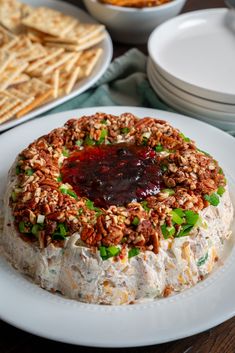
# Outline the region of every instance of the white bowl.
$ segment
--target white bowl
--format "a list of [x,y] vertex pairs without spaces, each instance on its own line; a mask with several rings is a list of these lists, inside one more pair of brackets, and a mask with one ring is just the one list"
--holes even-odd
[[187,0],[174,0],[171,2],[158,6],[138,9],[136,8],[130,8],[103,4],[96,0],[84,0],[84,4],[91,15],[106,26],[114,40],[121,42],[135,44],[141,44],[146,43],[151,32],[159,25],[165,21],[179,14]]

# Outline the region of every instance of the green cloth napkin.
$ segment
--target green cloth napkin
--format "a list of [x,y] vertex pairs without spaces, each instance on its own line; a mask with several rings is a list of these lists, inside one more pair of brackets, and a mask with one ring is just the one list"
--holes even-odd
[[[140,51],[134,48],[130,50],[112,62],[107,70],[98,82],[90,89],[84,93],[66,102],[47,112],[49,114],[80,108],[96,106],[111,106],[116,105],[121,106],[137,106],[153,108],[170,111],[174,111],[159,98],[149,84],[146,73],[146,65],[147,57]],[[227,131],[231,134],[235,135],[235,131]]]

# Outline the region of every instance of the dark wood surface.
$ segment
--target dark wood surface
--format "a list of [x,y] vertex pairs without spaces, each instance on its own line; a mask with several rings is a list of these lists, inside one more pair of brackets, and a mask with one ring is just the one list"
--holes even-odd
[[[160,345],[139,348],[119,349],[119,351],[131,353],[139,352],[140,353],[235,353],[235,317],[214,328],[203,333],[184,339]],[[104,350],[64,344],[55,342],[38,337],[22,331],[11,326],[0,320],[0,353],[31,353],[54,352],[58,353],[62,352],[71,353],[79,352],[90,353],[94,352],[99,353],[103,352]],[[193,10],[216,7],[224,7],[224,4],[222,0],[188,0],[187,4],[184,9],[184,12]],[[126,51],[131,48],[131,46],[114,43],[114,57],[117,57]],[[81,6],[81,0],[71,0],[67,1]],[[109,353],[118,351],[114,349],[106,349],[105,352]],[[146,46],[139,46],[139,49],[146,53]]]

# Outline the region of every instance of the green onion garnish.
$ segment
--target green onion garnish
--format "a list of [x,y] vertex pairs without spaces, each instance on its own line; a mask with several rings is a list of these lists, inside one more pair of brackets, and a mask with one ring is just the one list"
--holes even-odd
[[107,120],[103,119],[102,121],[101,119],[101,124],[103,124],[107,125]]
[[132,225],[137,226],[139,225],[140,221],[138,217],[136,216],[135,216],[132,222]]
[[14,191],[12,191],[11,196],[12,201],[15,202],[17,199],[17,193]]
[[65,148],[63,148],[62,152],[63,156],[68,157],[69,157],[69,150],[68,150]]
[[159,144],[153,148],[156,150],[154,151],[158,152],[162,152],[164,149],[162,145],[160,144]]
[[222,168],[220,168],[218,173],[221,175],[223,175],[224,174]]
[[120,130],[122,134],[128,134],[130,131],[131,130],[127,127],[125,127]]
[[66,239],[66,236],[68,233],[66,224],[62,223],[59,223],[57,226],[56,230],[55,231],[52,236],[52,239],[57,240],[62,240]]
[[199,214],[198,214],[195,212],[191,210],[186,210],[184,211],[185,215],[187,224],[195,226],[199,219]]
[[143,201],[142,203],[141,201],[141,204],[144,210],[148,212],[150,211],[150,208],[148,206],[147,201]]
[[210,157],[211,155],[207,152],[198,148],[197,147],[197,151],[201,152],[201,153],[205,154],[205,155]]
[[96,216],[99,216],[101,213],[102,215],[102,213],[101,209],[94,206],[94,202],[90,201],[92,200],[87,200],[85,204],[87,208],[91,210],[96,212]]
[[78,215],[81,215],[83,213],[83,209],[81,208],[79,208],[78,211]]
[[224,194],[225,190],[226,189],[222,186],[218,186],[220,187],[217,189],[217,193],[220,197],[221,196]]
[[212,193],[211,195],[204,195],[204,199],[210,203],[210,204],[214,206],[218,206],[219,202],[220,202],[219,197],[216,193]]
[[194,226],[193,225],[185,224],[187,225],[182,225],[181,228],[180,232],[175,236],[177,237],[182,237],[188,235]]
[[182,218],[180,217],[184,216],[179,213],[181,212],[176,212],[181,209],[176,209],[171,211],[172,221],[177,224],[180,225],[184,222]]
[[19,165],[17,165],[15,171],[17,176],[18,175],[21,173],[21,169]]
[[75,145],[80,147],[82,145],[83,141],[81,140],[77,140],[75,144],[77,144]]
[[208,258],[208,252],[205,254],[206,255],[202,257],[198,260],[197,265],[197,266],[201,266],[204,265]]
[[164,173],[165,172],[168,170],[168,166],[164,164],[161,165],[161,169]]
[[20,233],[27,233],[27,228],[26,230],[25,222],[21,221],[19,223],[19,229]]
[[31,176],[34,174],[34,170],[32,169],[27,169],[25,172],[26,175]]
[[77,194],[73,191],[69,189],[67,190],[67,194],[76,199],[77,201],[78,197]]
[[128,257],[129,259],[133,257],[138,255],[140,253],[140,249],[138,248],[133,248],[129,250],[128,253]]
[[89,137],[91,136],[86,136],[84,143],[86,145],[90,146],[95,145],[95,141],[94,140]]
[[142,145],[147,146],[148,142],[148,138],[147,137],[143,137],[142,141]]
[[103,246],[100,246],[99,249],[101,258],[104,260],[106,260],[111,257],[117,256],[120,252],[120,248],[119,248],[115,246],[111,246],[107,247]]
[[64,184],[62,184],[59,189],[63,194],[66,194],[76,199],[78,199],[78,198],[75,192],[70,189]]
[[182,139],[186,142],[190,142],[191,141],[190,138],[186,137],[182,132],[179,134]]
[[62,182],[62,176],[61,175],[57,177],[57,182]]
[[173,189],[163,189],[162,192],[166,193],[170,196],[176,193],[175,192]]
[[174,226],[169,227],[165,224],[164,223],[161,227],[161,229],[164,239],[167,239],[175,234],[175,230],[176,231]]

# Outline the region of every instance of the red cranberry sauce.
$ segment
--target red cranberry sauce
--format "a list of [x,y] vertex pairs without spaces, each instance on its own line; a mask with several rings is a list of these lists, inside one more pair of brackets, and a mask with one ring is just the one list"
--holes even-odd
[[91,146],[85,147],[81,150],[73,153],[65,160],[61,171],[63,182],[71,184],[78,196],[87,198],[93,201],[95,206],[104,208],[108,208],[111,205],[124,206],[130,202],[141,201],[148,196],[157,194],[163,186],[162,174],[159,164],[156,159],[156,154],[150,147],[133,145],[134,144],[120,143],[122,144]]

